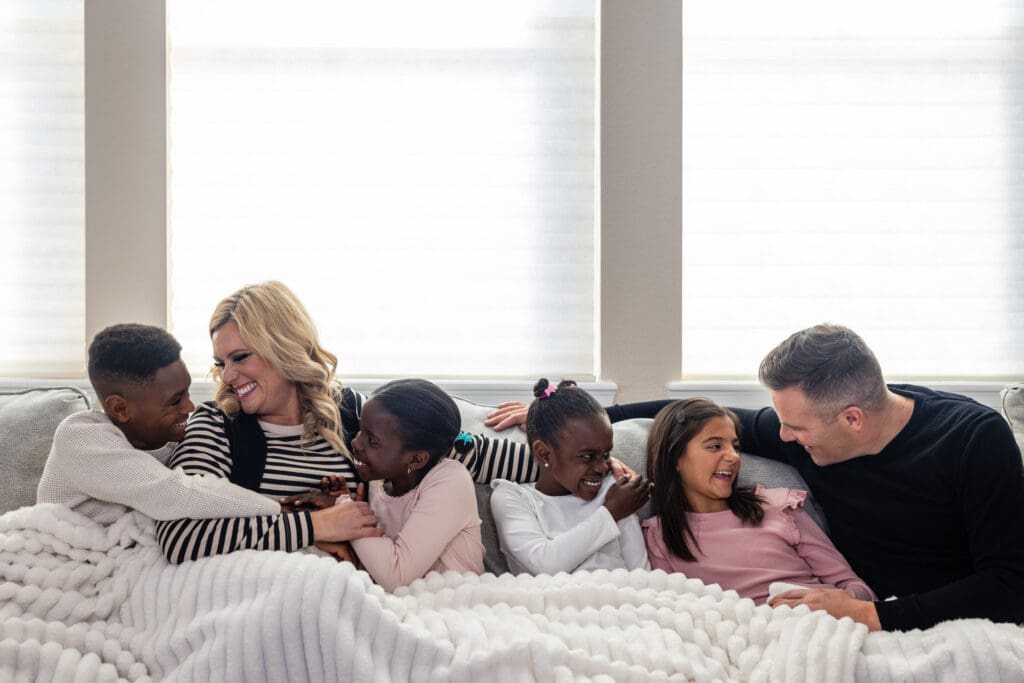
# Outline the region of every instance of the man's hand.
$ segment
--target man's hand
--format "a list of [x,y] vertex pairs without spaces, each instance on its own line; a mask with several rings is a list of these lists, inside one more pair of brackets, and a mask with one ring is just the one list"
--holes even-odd
[[775,607],[786,605],[793,607],[801,604],[806,605],[812,610],[824,610],[835,618],[849,617],[855,621],[866,625],[870,631],[880,631],[881,627],[875,606],[873,602],[860,600],[843,590],[835,587],[825,589],[814,589],[792,590],[781,593],[769,601],[770,606]]
[[492,428],[496,431],[502,431],[510,427],[518,425],[525,430],[525,425],[529,404],[518,402],[504,402],[498,404],[495,410],[488,414],[487,418],[484,422],[484,425]]

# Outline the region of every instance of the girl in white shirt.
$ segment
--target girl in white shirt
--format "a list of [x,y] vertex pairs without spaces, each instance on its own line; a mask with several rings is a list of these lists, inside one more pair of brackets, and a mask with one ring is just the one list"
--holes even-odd
[[650,484],[641,477],[624,477],[616,482],[610,474],[609,459],[613,444],[613,432],[606,413],[593,397],[570,381],[562,381],[556,388],[541,378],[534,387],[535,399],[529,409],[526,422],[527,435],[532,454],[540,466],[540,475],[536,484],[518,484],[503,480],[495,480],[490,503],[502,549],[512,573],[549,574],[581,570],[649,568],[643,536],[636,513],[650,496]]

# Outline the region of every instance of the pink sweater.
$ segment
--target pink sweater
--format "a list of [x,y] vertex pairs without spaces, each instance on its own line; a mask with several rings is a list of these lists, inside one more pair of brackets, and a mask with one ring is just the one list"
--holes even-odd
[[370,482],[369,503],[386,535],[381,537],[358,539],[351,542],[366,570],[376,582],[389,592],[422,577],[431,570],[483,573],[483,549],[473,481],[465,466],[453,460],[444,459],[429,472],[416,488],[399,497],[391,497],[383,491],[383,481]]
[[687,577],[700,579],[706,584],[718,583],[724,589],[736,590],[740,596],[750,598],[759,604],[767,601],[771,582],[784,582],[812,587],[840,587],[860,599],[875,600],[874,593],[853,571],[825,534],[802,507],[807,492],[780,488],[767,489],[758,485],[756,492],[764,501],[764,519],[758,527],[746,525],[729,510],[712,513],[687,513],[688,522],[699,544],[699,550],[695,549],[691,539],[686,540],[698,561],[692,562],[683,560],[672,554],[664,544],[659,516],[643,521],[645,540],[652,569],[684,573]]

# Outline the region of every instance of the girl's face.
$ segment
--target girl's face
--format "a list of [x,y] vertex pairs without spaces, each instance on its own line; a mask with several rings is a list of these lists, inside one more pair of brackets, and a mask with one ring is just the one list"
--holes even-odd
[[234,320],[230,320],[212,334],[215,365],[221,368],[221,381],[230,386],[238,397],[243,411],[271,424],[296,425],[303,421],[297,386],[255,353],[242,337],[237,324]]
[[542,467],[541,479],[538,483],[538,490],[548,495],[575,495],[585,500],[591,500],[595,498],[609,472],[609,459],[613,444],[613,431],[607,416],[602,414],[584,418],[575,418],[568,421],[563,432],[554,444],[537,441],[534,448]]
[[[406,479],[411,482],[410,466],[414,470],[419,468],[417,454],[424,452],[407,450],[398,433],[399,420],[375,399],[371,398],[363,406],[360,417],[360,430],[352,441],[352,447],[357,473],[363,481],[383,480],[400,483],[399,489],[405,488]],[[398,491],[395,496],[405,491]]]
[[733,421],[729,417],[717,416],[707,420],[699,433],[688,442],[684,451],[677,460],[676,469],[691,510],[695,512],[717,512],[729,509],[727,501],[732,492],[740,467],[739,442]]

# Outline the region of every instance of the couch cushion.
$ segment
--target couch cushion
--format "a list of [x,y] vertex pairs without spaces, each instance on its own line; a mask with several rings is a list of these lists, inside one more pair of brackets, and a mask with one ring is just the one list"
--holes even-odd
[[35,503],[37,485],[51,445],[54,432],[62,420],[69,415],[89,408],[89,402],[85,394],[75,387],[24,390],[15,392],[0,391],[0,466],[4,475],[0,478],[0,513]]
[[1020,450],[1024,455],[1024,382],[1006,385],[1001,393],[1003,413],[1010,424]]

